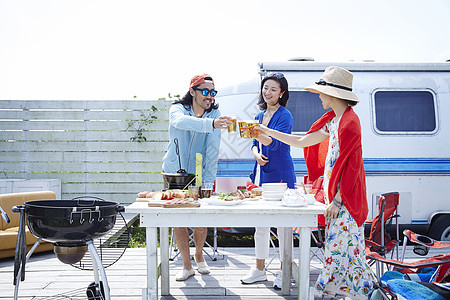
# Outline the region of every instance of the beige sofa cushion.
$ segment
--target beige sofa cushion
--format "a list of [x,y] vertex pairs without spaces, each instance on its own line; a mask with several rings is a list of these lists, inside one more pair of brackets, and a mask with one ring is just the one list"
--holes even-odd
[[11,193],[9,194],[0,194],[0,205],[3,209],[8,215],[10,219],[10,223],[6,223],[0,216],[0,230],[5,230],[9,228],[17,227],[19,226],[20,214],[12,212],[12,206],[18,206],[23,205],[25,201],[40,200],[55,200],[56,198],[55,193],[51,191],[39,191],[37,192]]
[[[11,249],[9,248],[15,249],[16,247],[18,231],[19,227],[13,227],[15,228],[11,228],[1,231],[0,232],[1,249]],[[30,232],[28,228],[26,228],[26,237],[27,245],[33,244],[36,242],[37,238]]]
[[[14,254],[16,246],[20,217],[20,213],[12,213],[12,207],[23,205],[25,202],[35,200],[55,200],[55,193],[51,191],[39,191],[37,192],[11,193],[12,194],[0,194],[0,205],[7,214],[10,219],[10,223],[5,222],[0,216],[0,258],[10,257],[14,257]],[[28,229],[26,225],[26,238],[28,251],[37,239]],[[52,250],[53,245],[42,240],[42,242],[35,251],[36,252]]]

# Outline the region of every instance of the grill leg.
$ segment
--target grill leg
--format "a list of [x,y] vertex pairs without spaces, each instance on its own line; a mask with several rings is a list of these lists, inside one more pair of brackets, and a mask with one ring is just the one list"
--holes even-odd
[[99,280],[99,276],[98,272],[101,272],[100,273],[104,287],[104,296],[106,300],[110,300],[110,292],[108,283],[105,270],[103,266],[100,258],[96,250],[92,240],[88,240],[87,243],[90,252],[91,258],[93,265],[94,274],[95,282],[101,290],[101,288]]
[[[16,283],[14,293],[14,298],[15,300],[18,299],[18,293],[19,285],[21,274],[21,270],[22,266],[20,266],[19,269],[19,271],[16,278]],[[43,238],[39,237],[26,256],[26,262],[27,262],[32,254],[35,250],[40,244]]]

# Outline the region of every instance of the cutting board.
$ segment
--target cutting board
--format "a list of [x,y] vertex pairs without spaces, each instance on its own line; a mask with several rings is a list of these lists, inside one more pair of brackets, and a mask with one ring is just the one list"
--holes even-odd
[[165,203],[169,200],[154,200],[150,198],[136,198],[136,202],[146,202],[148,203],[148,207],[156,207],[173,208],[192,207],[199,207],[200,205],[200,203],[178,204],[169,204]]
[[191,204],[162,204],[162,207],[167,208],[175,208],[192,207],[199,207],[200,205],[200,203],[193,203]]

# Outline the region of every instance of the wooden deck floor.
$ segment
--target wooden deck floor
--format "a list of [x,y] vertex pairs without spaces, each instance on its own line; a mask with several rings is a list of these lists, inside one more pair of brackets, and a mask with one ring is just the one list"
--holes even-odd
[[[176,259],[170,263],[170,276],[171,296],[160,297],[163,299],[225,299],[229,300],[238,299],[296,299],[297,285],[293,283],[292,287],[291,296],[282,296],[281,292],[272,288],[274,273],[279,267],[279,262],[276,258],[269,267],[268,281],[262,283],[247,285],[241,285],[240,280],[254,263],[254,248],[220,248],[220,256],[216,262],[205,257],[211,269],[211,275],[203,275],[197,274],[184,282],[175,282],[175,273],[182,268],[182,259]],[[40,299],[87,299],[85,295],[87,286],[93,281],[93,271],[80,270],[60,262],[52,252],[33,254],[26,266],[25,280],[19,284],[19,299],[35,300]],[[128,249],[119,261],[106,269],[107,277],[110,286],[112,299],[141,299],[142,291],[146,280],[145,249],[141,248]],[[13,298],[14,293],[13,278],[14,259],[1,259],[0,264],[0,300]],[[317,259],[313,259],[311,265],[311,284],[313,284],[318,275],[321,265]],[[407,252],[407,257],[416,257],[412,252],[412,247]],[[432,252],[428,255],[433,255],[438,253]]]

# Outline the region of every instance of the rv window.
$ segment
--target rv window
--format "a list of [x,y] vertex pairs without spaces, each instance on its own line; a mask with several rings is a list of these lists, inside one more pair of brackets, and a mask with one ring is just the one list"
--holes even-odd
[[292,131],[296,133],[306,133],[310,128],[312,124],[326,112],[322,107],[322,103],[320,99],[318,94],[313,93],[305,91],[289,91],[290,95],[288,103],[286,107],[291,113],[294,119],[293,129]]
[[378,91],[374,93],[375,119],[375,128],[380,132],[395,133],[412,133],[410,132],[425,133],[434,132],[436,129],[435,104],[433,94],[428,91]]

